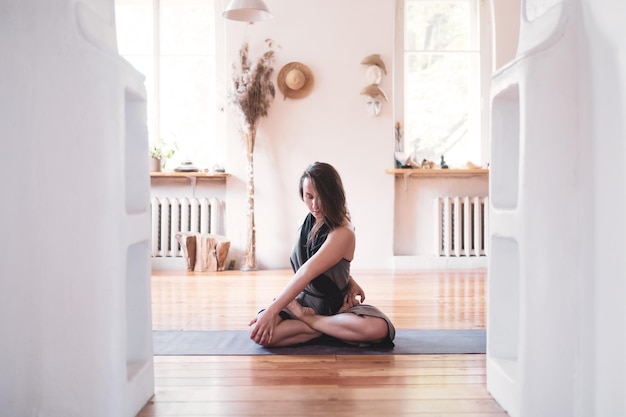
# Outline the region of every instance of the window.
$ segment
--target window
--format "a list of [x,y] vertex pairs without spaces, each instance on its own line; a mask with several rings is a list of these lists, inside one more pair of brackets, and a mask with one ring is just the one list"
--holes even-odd
[[442,154],[450,167],[465,167],[468,160],[478,165],[482,162],[483,129],[481,105],[483,95],[481,77],[480,19],[479,0],[403,0],[403,44],[402,57],[403,103],[397,103],[403,115],[404,153],[413,154],[416,161],[427,159],[439,164]]
[[150,141],[154,142],[160,139],[176,143],[179,151],[170,162],[175,168],[181,160],[190,159],[196,166],[209,168],[222,161],[216,138],[216,72],[215,9],[214,0],[115,0],[118,49],[121,55],[147,77],[145,82],[148,100],[148,126]]

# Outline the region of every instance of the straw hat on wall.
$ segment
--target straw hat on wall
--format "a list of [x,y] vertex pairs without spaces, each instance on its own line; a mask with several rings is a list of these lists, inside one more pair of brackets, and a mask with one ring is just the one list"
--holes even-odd
[[305,97],[311,91],[313,84],[313,75],[310,69],[304,64],[297,62],[291,62],[282,67],[277,76],[277,83],[278,87],[283,94],[285,99],[290,98],[296,99]]

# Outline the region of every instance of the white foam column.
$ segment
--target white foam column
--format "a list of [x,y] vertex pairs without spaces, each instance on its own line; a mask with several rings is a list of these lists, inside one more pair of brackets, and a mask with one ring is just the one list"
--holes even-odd
[[625,231],[624,213],[626,192],[624,138],[624,63],[622,40],[626,31],[612,2],[547,1],[522,1],[519,48],[515,59],[498,71],[493,80],[492,115],[492,151],[488,317],[487,388],[512,417],[623,415],[626,411],[625,392],[626,372],[626,320],[624,271],[626,267],[625,246],[621,238]]
[[0,153],[0,178],[4,181],[0,225],[3,238],[0,278],[0,409],[5,416],[134,417],[154,392],[150,315],[149,196],[145,91],[142,77],[116,51],[113,0],[74,1],[68,0],[29,1],[5,0],[0,7],[0,92],[0,121],[3,149]]
[[530,23],[527,13],[523,13],[519,46],[516,59],[497,73],[493,84],[492,121],[491,234],[489,270],[488,363],[488,389],[512,416],[573,415],[574,377],[570,371],[576,362],[577,347],[573,342],[577,336],[578,296],[575,288],[580,279],[579,269],[581,229],[575,228],[581,208],[582,192],[576,185],[580,151],[578,77],[576,62],[576,28],[571,26],[573,16],[565,3],[550,9]]

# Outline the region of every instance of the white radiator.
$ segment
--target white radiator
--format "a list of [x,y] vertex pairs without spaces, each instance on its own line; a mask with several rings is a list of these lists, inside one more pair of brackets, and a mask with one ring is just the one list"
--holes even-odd
[[177,232],[192,232],[222,234],[221,226],[223,209],[223,202],[215,198],[159,197],[152,197],[151,202],[151,230],[152,240],[151,253],[152,257],[182,257],[183,253],[179,244],[175,237]]
[[434,203],[435,235],[435,254],[442,257],[461,256],[469,256],[474,257],[487,255],[488,225],[488,197],[443,197],[435,198]]

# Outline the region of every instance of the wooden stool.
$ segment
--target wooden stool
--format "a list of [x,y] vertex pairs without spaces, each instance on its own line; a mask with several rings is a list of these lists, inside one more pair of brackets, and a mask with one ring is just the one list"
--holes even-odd
[[181,232],[176,234],[176,239],[180,244],[187,262],[187,270],[199,272],[214,271],[221,271],[225,270],[227,258],[230,247],[230,241],[224,236],[212,234],[206,234],[194,232]]

